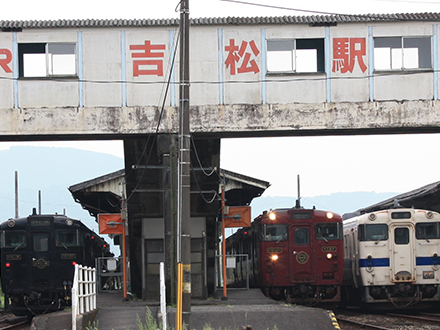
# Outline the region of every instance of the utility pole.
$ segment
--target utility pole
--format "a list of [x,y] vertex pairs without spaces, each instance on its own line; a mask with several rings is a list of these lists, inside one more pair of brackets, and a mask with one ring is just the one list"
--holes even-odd
[[178,262],[182,264],[183,269],[182,286],[182,321],[190,330],[191,308],[191,248],[190,225],[190,148],[189,101],[189,0],[181,0],[180,13],[180,96],[179,145],[179,170],[178,177],[179,183],[178,187],[179,191],[178,206],[180,231],[179,229],[178,259],[177,257]]
[[15,171],[15,218],[18,218],[19,216],[19,209],[18,192],[18,171]]

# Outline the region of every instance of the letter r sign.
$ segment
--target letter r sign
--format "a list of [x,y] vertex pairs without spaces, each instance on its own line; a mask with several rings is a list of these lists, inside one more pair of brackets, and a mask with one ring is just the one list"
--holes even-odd
[[0,49],[0,67],[7,73],[12,73],[12,71],[8,65],[12,60],[12,54],[10,50],[6,49]]

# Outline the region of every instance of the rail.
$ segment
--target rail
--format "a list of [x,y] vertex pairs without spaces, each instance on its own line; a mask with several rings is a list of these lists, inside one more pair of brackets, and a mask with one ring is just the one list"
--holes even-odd
[[72,330],[77,330],[77,317],[84,314],[92,311],[96,309],[96,268],[86,267],[76,264],[75,267],[74,280],[72,290]]

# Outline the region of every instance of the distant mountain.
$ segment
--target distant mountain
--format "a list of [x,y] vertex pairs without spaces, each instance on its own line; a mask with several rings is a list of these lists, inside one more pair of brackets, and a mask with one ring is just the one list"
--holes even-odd
[[15,171],[18,171],[19,195],[19,216],[26,216],[32,213],[32,208],[38,208],[38,191],[41,191],[42,201],[42,213],[61,213],[65,211],[67,215],[73,218],[82,220],[89,227],[98,232],[98,227],[94,219],[77,203],[73,199],[68,189],[69,186],[124,168],[124,160],[111,155],[69,148],[19,146],[0,151],[0,222],[15,216]]
[[[107,174],[124,168],[124,160],[115,156],[99,153],[68,148],[38,147],[21,146],[12,148],[0,152],[0,222],[15,216],[15,171],[18,171],[19,185],[19,216],[26,216],[31,214],[33,207],[38,208],[38,191],[41,191],[42,199],[42,213],[65,213],[70,217],[81,220],[89,227],[98,232],[97,224],[87,211],[83,210],[81,206],[73,200],[72,196],[68,190],[69,186]],[[350,193],[337,193],[325,196],[305,197],[301,198],[301,205],[305,207],[314,207],[320,209],[333,211],[341,214],[354,211],[358,209],[378,202],[398,194],[396,193],[354,192]],[[295,206],[296,197],[283,197],[258,197],[251,203],[253,219],[265,210]]]

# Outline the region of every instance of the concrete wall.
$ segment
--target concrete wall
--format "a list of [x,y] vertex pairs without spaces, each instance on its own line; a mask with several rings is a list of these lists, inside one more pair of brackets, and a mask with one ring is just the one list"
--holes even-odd
[[[402,21],[404,22],[340,23],[335,26],[311,26],[304,24],[238,25],[196,25],[191,27],[190,47],[192,131],[223,134],[254,131],[293,132],[300,130],[367,129],[373,126],[386,129],[401,126],[437,126],[438,99],[439,78],[435,70],[439,66],[438,22]],[[154,132],[162,104],[166,107],[160,127],[161,132],[177,131],[176,108],[179,102],[178,84],[179,52],[175,47],[178,37],[178,26],[137,27],[129,26],[46,28],[25,28],[20,32],[0,32],[0,139],[36,138],[35,136],[131,134]],[[430,56],[432,63],[428,69],[374,70],[374,39],[378,37],[429,37],[432,47]],[[76,46],[76,73],[72,76],[20,77],[20,44],[70,43]],[[319,72],[272,72],[268,66],[268,41],[318,39],[323,41],[323,66]],[[171,84],[165,97],[165,86],[169,79]],[[171,63],[175,55],[177,60],[171,72]],[[373,116],[375,121],[366,121]]]

